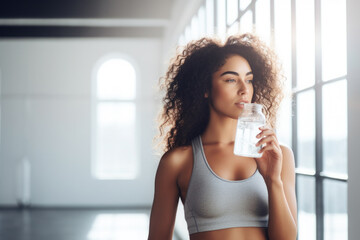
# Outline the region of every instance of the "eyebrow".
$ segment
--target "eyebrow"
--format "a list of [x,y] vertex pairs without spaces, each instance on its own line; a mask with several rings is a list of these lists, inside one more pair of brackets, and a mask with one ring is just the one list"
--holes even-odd
[[[225,71],[227,72],[223,72],[220,76],[227,75],[225,74],[230,74],[238,76],[240,75],[236,72],[232,71]],[[252,71],[248,72],[247,71],[246,76],[254,74],[251,72]]]

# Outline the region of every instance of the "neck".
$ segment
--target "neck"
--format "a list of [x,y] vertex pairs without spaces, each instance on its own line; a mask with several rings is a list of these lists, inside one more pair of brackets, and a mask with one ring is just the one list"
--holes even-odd
[[207,127],[205,131],[202,135],[202,139],[204,143],[213,144],[223,144],[221,143],[228,144],[234,142],[235,138],[236,130],[237,119],[230,118],[229,116],[222,115],[218,113],[216,113],[211,107],[210,110],[210,119]]

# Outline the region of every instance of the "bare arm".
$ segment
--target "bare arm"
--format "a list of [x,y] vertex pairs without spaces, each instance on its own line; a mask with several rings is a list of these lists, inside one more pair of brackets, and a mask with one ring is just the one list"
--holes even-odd
[[283,161],[281,174],[281,178],[273,180],[267,181],[267,185],[269,194],[269,221],[268,232],[270,240],[276,239],[277,240],[285,239],[288,240],[292,239],[296,240],[297,230],[297,212],[295,190],[295,172],[294,159],[292,151],[288,148],[282,146],[281,148],[283,156]]
[[173,234],[174,226],[179,195],[177,183],[177,178],[179,170],[179,167],[176,162],[172,153],[168,153],[164,155],[160,161],[156,175],[155,184],[155,191],[153,204],[151,212],[149,233],[148,240],[171,240]]
[[297,212],[295,190],[295,170],[294,157],[291,149],[280,145],[273,130],[266,127],[260,127],[261,132],[257,137],[260,139],[257,145],[266,144],[259,152],[263,152],[263,156],[256,159],[258,167],[265,180],[267,186],[269,198],[269,213],[268,234],[270,240],[295,240],[297,235]]

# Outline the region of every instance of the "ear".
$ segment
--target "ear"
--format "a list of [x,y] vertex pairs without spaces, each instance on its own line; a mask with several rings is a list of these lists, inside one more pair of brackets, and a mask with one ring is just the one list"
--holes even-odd
[[204,95],[204,98],[208,98],[209,95],[207,91]]

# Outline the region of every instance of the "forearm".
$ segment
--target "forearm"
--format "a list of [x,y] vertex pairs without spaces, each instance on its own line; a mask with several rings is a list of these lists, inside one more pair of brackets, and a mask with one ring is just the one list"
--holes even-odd
[[289,205],[285,196],[285,193],[281,179],[276,181],[271,181],[267,184],[269,196],[269,213],[268,234],[270,240],[295,240],[297,235],[297,231],[296,220],[292,214]]

